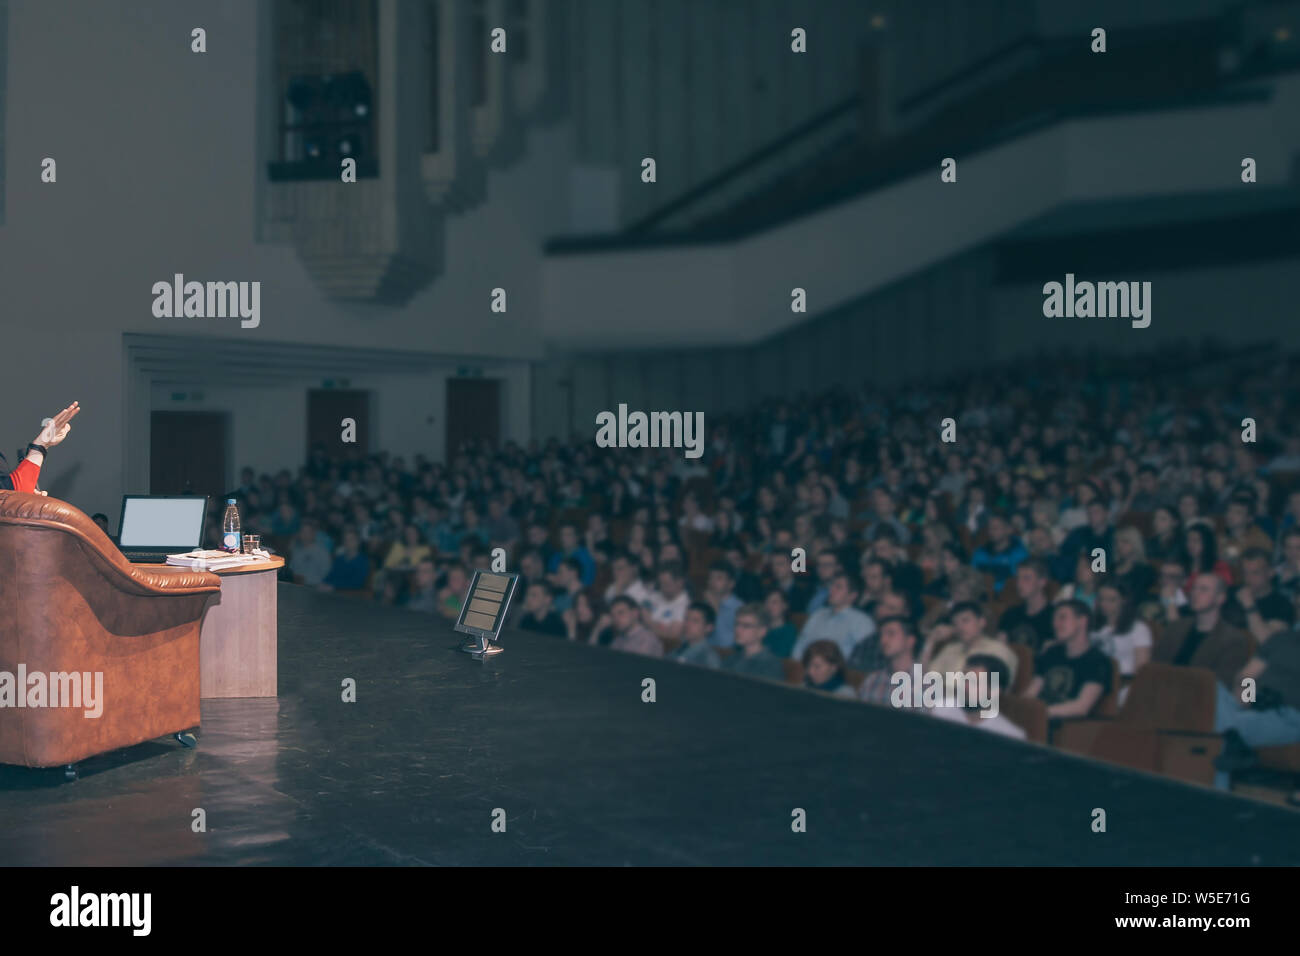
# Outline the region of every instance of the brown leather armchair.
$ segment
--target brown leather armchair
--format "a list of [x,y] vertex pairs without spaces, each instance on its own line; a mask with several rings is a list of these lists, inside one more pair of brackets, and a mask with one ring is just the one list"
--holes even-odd
[[[84,758],[199,726],[199,630],[206,603],[220,591],[220,579],[212,573],[132,565],[85,514],[61,500],[19,492],[0,492],[0,762],[32,767],[69,766]],[[103,674],[99,717],[85,716],[89,706],[54,706],[52,684],[44,707],[19,707],[4,698],[6,674],[11,692],[28,693],[28,688],[14,687],[21,664],[27,674]],[[62,683],[59,703],[65,703],[73,689]]]

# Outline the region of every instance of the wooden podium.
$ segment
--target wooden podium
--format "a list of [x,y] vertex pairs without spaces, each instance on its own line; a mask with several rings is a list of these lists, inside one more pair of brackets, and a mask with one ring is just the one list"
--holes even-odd
[[223,580],[219,601],[209,605],[201,624],[200,637],[200,698],[272,698],[277,696],[278,627],[277,622],[277,572],[286,562],[278,556],[263,561],[213,572]]

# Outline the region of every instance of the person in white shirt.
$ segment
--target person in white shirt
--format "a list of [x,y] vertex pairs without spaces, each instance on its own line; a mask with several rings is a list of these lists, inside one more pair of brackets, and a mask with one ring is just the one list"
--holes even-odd
[[680,637],[690,599],[685,586],[685,574],[681,564],[674,562],[668,562],[660,567],[657,577],[658,589],[650,595],[648,608],[645,613],[645,624],[660,638],[676,639]]
[[974,654],[968,658],[962,673],[975,675],[978,681],[980,674],[988,674],[985,680],[992,701],[987,709],[995,715],[989,716],[982,712],[979,701],[967,701],[965,706],[958,706],[952,699],[941,706],[928,708],[926,712],[935,717],[961,723],[1003,736],[1021,740],[1026,739],[1026,732],[997,709],[997,700],[1003,689],[1009,687],[1011,682],[1010,672],[1005,662],[994,656]]
[[610,605],[615,597],[625,595],[634,601],[639,608],[646,608],[650,603],[654,592],[641,581],[639,563],[625,552],[621,552],[612,559],[610,566],[614,578],[604,593],[605,605]]
[[1132,598],[1120,582],[1106,582],[1098,588],[1094,626],[1090,638],[1100,649],[1117,662],[1122,677],[1132,677],[1151,657],[1153,642],[1150,627],[1138,617]]

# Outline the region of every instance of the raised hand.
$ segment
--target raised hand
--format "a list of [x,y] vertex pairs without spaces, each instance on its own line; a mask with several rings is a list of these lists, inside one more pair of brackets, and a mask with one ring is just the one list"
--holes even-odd
[[70,420],[80,412],[79,402],[74,402],[59,413],[43,427],[34,443],[47,447],[51,447],[59,444],[65,439],[70,431]]

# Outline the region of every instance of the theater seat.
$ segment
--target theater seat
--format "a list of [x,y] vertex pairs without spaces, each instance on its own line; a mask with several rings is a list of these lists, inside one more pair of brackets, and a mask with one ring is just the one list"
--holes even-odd
[[221,589],[220,579],[212,573],[132,565],[86,515],[59,499],[17,492],[0,492],[0,671],[15,673],[22,664],[28,673],[102,675],[102,714],[88,718],[85,707],[0,708],[0,762],[31,767],[66,766],[92,756],[199,726],[199,628],[206,605]]
[[1034,652],[1028,645],[1013,642],[1009,645],[1017,657],[1016,675],[1011,690],[1013,694],[1022,695],[1034,677]]
[[1121,688],[1121,676],[1118,662],[1112,658],[1111,665],[1110,691],[1101,698],[1093,708],[1092,716],[1103,718],[1115,718],[1118,714],[1118,701]]
[[1270,769],[1293,773],[1300,774],[1300,744],[1277,746],[1260,748],[1257,752],[1260,766]]
[[1213,759],[1220,752],[1222,740],[1214,731],[1217,680],[1210,670],[1151,662],[1143,666],[1135,676],[1124,705],[1114,720],[1070,721],[1059,729],[1052,743],[1065,749],[1117,764],[1207,786],[1212,785],[1214,774]]
[[1000,695],[998,702],[1000,711],[1009,720],[1024,730],[1029,741],[1046,745],[1048,736],[1048,721],[1045,703],[1039,699],[1021,696],[1017,694]]

